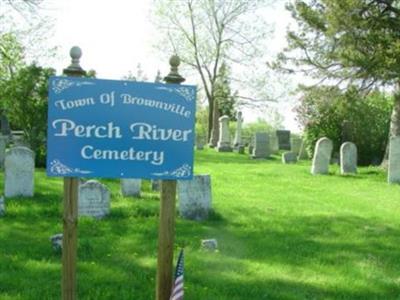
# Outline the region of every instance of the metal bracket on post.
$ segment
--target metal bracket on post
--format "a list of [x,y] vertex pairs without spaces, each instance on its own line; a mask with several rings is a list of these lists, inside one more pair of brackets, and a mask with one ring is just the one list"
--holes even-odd
[[[170,299],[172,285],[173,265],[174,238],[175,236],[175,214],[176,190],[177,180],[163,180],[161,184],[160,209],[159,231],[158,240],[158,252],[157,275],[156,296],[156,300],[166,300]],[[178,72],[178,67],[180,63],[180,58],[175,55],[170,58],[169,62],[171,67],[170,73],[163,80],[168,84],[179,84],[186,80]]]

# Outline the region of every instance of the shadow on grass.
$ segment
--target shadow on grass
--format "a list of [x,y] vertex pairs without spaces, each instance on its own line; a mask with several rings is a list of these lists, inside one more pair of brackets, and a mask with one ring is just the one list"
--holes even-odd
[[[254,218],[253,223],[257,226],[243,226],[244,224],[230,222],[226,220],[197,223],[185,221],[178,226],[177,235],[177,242],[192,249],[200,249],[200,239],[217,237],[221,259],[217,259],[208,266],[213,272],[199,272],[202,273],[191,280],[197,284],[206,286],[215,280],[215,285],[224,290],[225,298],[214,297],[217,299],[398,299],[400,292],[398,281],[400,254],[398,247],[400,240],[400,229],[382,222],[351,215],[332,217],[325,216],[293,217],[271,216],[271,221]],[[261,271],[267,279],[262,281],[251,275],[259,270],[248,270],[247,261],[252,261],[251,265],[266,266],[274,269]],[[214,299],[209,295],[202,293],[201,287],[190,299]],[[325,278],[325,285],[318,282],[314,284],[306,279],[307,275],[316,278]],[[236,274],[249,272],[249,280],[239,281]],[[290,273],[293,269],[303,278],[297,282],[297,276]],[[215,291],[215,295],[220,295],[221,291]],[[337,287],[334,282],[340,282]],[[212,287],[208,292],[212,294]],[[208,280],[203,280],[204,275]]]
[[[396,292],[392,293],[393,297],[389,298],[385,298],[385,294],[379,290],[365,289],[355,290],[337,287],[333,286],[324,288],[319,285],[314,285],[302,282],[298,282],[287,279],[275,279],[259,280],[251,276],[251,272],[249,272],[248,279],[244,281],[238,281],[234,276],[230,277],[215,273],[209,275],[206,283],[201,275],[192,276],[194,286],[184,294],[189,299],[193,300],[214,299],[239,300],[244,299],[271,300],[305,300],[313,299],[317,300],[334,299],[361,300],[369,300],[398,299]],[[213,286],[208,285],[207,289],[204,288],[208,281],[217,283]]]

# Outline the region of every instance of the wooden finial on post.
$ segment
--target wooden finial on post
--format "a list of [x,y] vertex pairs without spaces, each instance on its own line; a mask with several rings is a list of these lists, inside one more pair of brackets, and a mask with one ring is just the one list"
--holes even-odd
[[68,67],[63,70],[63,74],[69,76],[78,77],[82,77],[86,75],[86,71],[82,69],[82,68],[79,63],[82,55],[82,51],[79,47],[75,46],[70,49],[71,64]]
[[178,67],[180,64],[180,58],[176,55],[172,55],[169,61],[170,65],[170,72],[165,78],[164,76],[164,81],[167,83],[179,84],[185,81],[185,77],[184,79],[178,72]]
[[[62,300],[73,300],[77,299],[76,267],[77,261],[77,234],[78,212],[78,191],[79,185],[78,178],[64,177],[64,195],[63,204],[64,208],[63,213],[63,233],[62,256]],[[72,47],[70,51],[72,62],[70,66],[63,70],[64,75],[76,77],[82,77],[87,73],[79,66],[79,60],[82,54],[80,47]]]
[[[175,229],[175,213],[176,191],[177,180],[163,180],[161,184],[160,209],[159,234],[158,239],[158,251],[157,274],[156,300],[166,300],[170,299],[171,291],[173,280],[173,258]],[[185,80],[178,72],[178,67],[180,63],[180,60],[178,56],[174,55],[170,59],[171,72],[163,79],[167,83],[179,84]]]

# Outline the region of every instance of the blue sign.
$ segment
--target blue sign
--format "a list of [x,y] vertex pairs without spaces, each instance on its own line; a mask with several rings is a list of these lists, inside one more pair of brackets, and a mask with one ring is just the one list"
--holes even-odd
[[180,179],[191,179],[193,175],[194,128],[196,91],[196,86],[108,80],[68,77],[52,77],[49,82],[48,136],[47,149],[47,176],[78,177]]

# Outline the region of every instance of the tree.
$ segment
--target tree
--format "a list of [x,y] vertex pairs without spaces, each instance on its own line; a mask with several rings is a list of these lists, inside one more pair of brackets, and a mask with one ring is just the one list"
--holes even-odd
[[237,95],[238,92],[232,93],[230,85],[229,69],[226,63],[222,63],[219,69],[215,85],[215,101],[218,103],[219,115],[225,115],[229,116],[232,121],[236,118],[236,111],[235,107]]
[[33,64],[28,66],[23,67],[16,72],[13,77],[1,85],[0,100],[3,104],[8,118],[13,127],[23,131],[25,140],[36,155],[36,166],[44,166],[45,162],[46,148],[45,149],[47,122],[47,110],[48,104],[47,100],[48,88],[48,81],[49,77],[55,74],[55,69],[43,68]]
[[[9,34],[13,35],[18,40],[19,44],[23,46],[25,55],[23,59],[27,61],[28,63],[34,61],[51,65],[51,59],[56,55],[56,46],[49,47],[49,39],[52,35],[53,27],[53,20],[48,16],[44,14],[45,10],[43,0],[2,0],[0,6],[0,35]],[[4,46],[3,41],[0,41],[0,48]]]
[[310,1],[294,1],[288,7],[297,23],[297,30],[288,32],[287,38],[289,45],[287,49],[280,54],[278,62],[274,67],[291,72],[301,72],[321,80],[319,83],[328,80],[335,82],[339,86],[346,84],[356,85],[360,90],[368,91],[377,86],[389,86],[394,87],[394,105],[391,119],[390,136],[400,136],[400,2],[393,0],[312,0]]
[[321,85],[316,87],[301,87],[302,96],[295,109],[297,113],[297,120],[303,126],[306,146],[311,157],[314,151],[314,147],[318,139],[322,137],[327,137],[333,141],[334,147],[334,152],[338,153],[342,143],[348,141],[353,142],[357,145],[358,155],[358,163],[365,165],[379,163],[384,155],[390,123],[389,119],[392,108],[391,101],[388,101],[388,96],[378,91],[373,91],[367,96],[363,95],[355,87],[351,86],[345,91],[341,91],[338,87]]
[[8,80],[12,78],[15,73],[22,67],[24,66],[24,58],[23,47],[19,42],[14,34],[10,33],[6,33],[4,34],[0,34],[0,84],[1,84]]
[[178,54],[183,62],[192,67],[199,74],[209,107],[208,126],[208,139],[213,129],[214,143],[218,134],[218,103],[215,99],[216,86],[219,68],[224,61],[230,64],[243,64],[247,63],[256,57],[261,57],[263,52],[260,45],[268,33],[266,24],[259,18],[257,22],[256,12],[267,0],[242,1],[236,0],[229,1],[219,0],[185,0],[181,1],[167,0],[157,0],[156,7],[159,29],[167,41],[160,43],[163,47],[162,51],[166,53],[166,47]]

